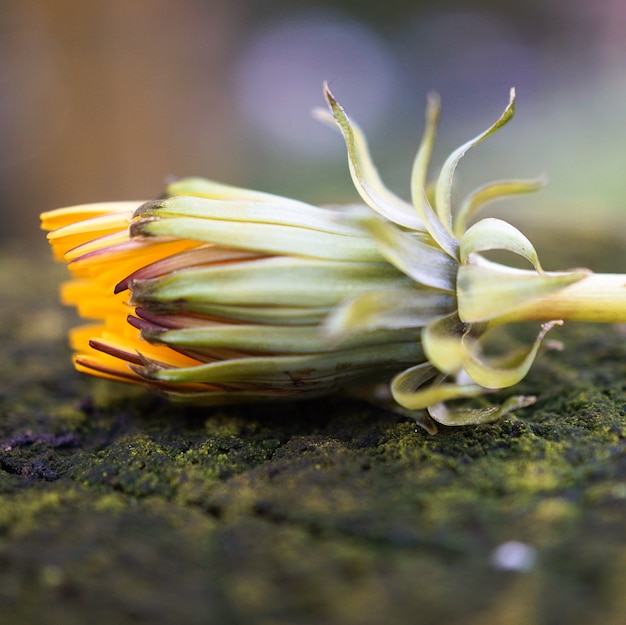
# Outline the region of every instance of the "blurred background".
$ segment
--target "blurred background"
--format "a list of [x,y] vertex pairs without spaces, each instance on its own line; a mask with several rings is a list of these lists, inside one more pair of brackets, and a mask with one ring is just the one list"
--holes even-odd
[[410,164],[421,133],[426,93],[436,89],[443,98],[443,116],[435,160],[438,166],[449,151],[493,122],[506,105],[510,86],[518,88],[516,121],[468,156],[459,169],[458,193],[497,177],[532,177],[546,172],[551,180],[546,192],[514,202],[513,219],[566,220],[588,228],[601,223],[624,227],[626,191],[626,3],[621,0],[526,0],[522,2],[439,0],[316,0],[294,2],[271,0],[1,0],[0,5],[0,240],[39,238],[37,213],[65,205],[117,199],[151,199],[161,194],[165,180],[173,176],[198,175],[322,203],[355,200],[340,134],[311,119],[310,110],[323,104],[321,85],[326,78],[340,102],[367,132],[374,157],[388,185],[402,196],[408,196]]

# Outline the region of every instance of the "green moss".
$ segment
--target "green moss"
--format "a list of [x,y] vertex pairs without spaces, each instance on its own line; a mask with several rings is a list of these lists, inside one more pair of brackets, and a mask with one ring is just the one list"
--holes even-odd
[[[74,321],[59,310],[53,286],[58,276],[46,260],[38,262],[6,253],[0,260],[0,284],[12,284],[5,275],[16,270],[22,278],[10,306],[0,308],[0,331],[6,346],[0,354],[0,599],[3,617],[13,623],[311,623],[374,625],[382,622],[495,624],[622,622],[626,617],[623,589],[626,578],[626,344],[617,327],[572,326],[556,330],[567,349],[545,354],[518,390],[539,395],[537,404],[489,426],[443,430],[432,438],[409,420],[343,397],[294,404],[205,409],[170,405],[149,393],[78,376],[71,368],[63,328]],[[494,548],[508,540],[522,540],[537,550],[536,564],[529,572],[501,572],[490,563]],[[601,245],[614,260],[624,256],[622,241]],[[40,310],[42,330],[29,327],[25,311]],[[593,264],[584,259],[566,264]]]

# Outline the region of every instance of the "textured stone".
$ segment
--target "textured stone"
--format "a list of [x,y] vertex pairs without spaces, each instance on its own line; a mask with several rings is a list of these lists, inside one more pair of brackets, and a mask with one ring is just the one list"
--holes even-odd
[[[63,274],[43,253],[5,249],[0,255],[0,286],[4,295],[0,316],[0,612],[7,623],[84,624],[134,623],[360,625],[431,623],[452,625],[619,624],[626,622],[626,344],[622,327],[571,324],[552,333],[565,343],[565,351],[545,353],[516,392],[539,394],[538,403],[492,425],[443,430],[432,438],[407,419],[343,396],[292,404],[208,409],[172,405],[147,392],[83,377],[73,372],[63,332],[75,319],[56,302],[56,287]],[[569,248],[550,252],[551,235],[541,249],[545,266],[591,265],[595,270],[624,271],[626,258],[622,239],[589,240],[570,238]],[[495,550],[511,540],[532,551],[528,566],[502,571]],[[531,336],[534,328],[520,328],[517,338]]]

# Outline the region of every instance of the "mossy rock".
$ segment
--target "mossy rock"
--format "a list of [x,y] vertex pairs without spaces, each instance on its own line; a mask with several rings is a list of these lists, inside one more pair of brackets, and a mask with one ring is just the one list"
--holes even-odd
[[[10,296],[0,310],[0,575],[0,613],[4,622],[54,624],[114,623],[366,625],[424,623],[476,625],[626,623],[626,344],[622,327],[572,324],[554,331],[567,349],[543,355],[518,391],[539,395],[539,402],[492,425],[442,430],[431,437],[408,419],[342,396],[294,404],[206,409],[174,406],[141,390],[117,386],[77,375],[71,366],[63,331],[75,320],[58,306],[55,290],[63,269],[50,265],[46,250],[27,256],[6,248],[0,256],[0,287]],[[571,234],[569,248],[547,255],[546,266],[591,265],[595,270],[624,271],[626,258],[622,239],[586,240]],[[502,544],[510,546],[509,559],[500,557]]]

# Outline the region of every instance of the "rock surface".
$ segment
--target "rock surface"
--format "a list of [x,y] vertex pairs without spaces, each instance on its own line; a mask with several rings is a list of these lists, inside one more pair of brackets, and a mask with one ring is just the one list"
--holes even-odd
[[[64,274],[38,246],[27,256],[21,247],[0,252],[0,284],[4,296],[0,316],[0,608],[3,622],[13,624],[303,624],[347,625],[410,624],[482,625],[587,624],[620,625],[626,621],[626,345],[623,327],[570,324],[552,333],[566,344],[566,351],[546,353],[515,392],[538,394],[537,404],[489,426],[443,430],[431,437],[407,419],[345,397],[282,405],[206,409],[172,405],[149,393],[80,376],[72,370],[64,330],[76,320],[57,303],[56,288]],[[626,271],[623,238],[590,240],[570,238],[568,249],[541,256],[547,268],[587,265],[599,271]],[[544,233],[549,246],[556,239]]]

